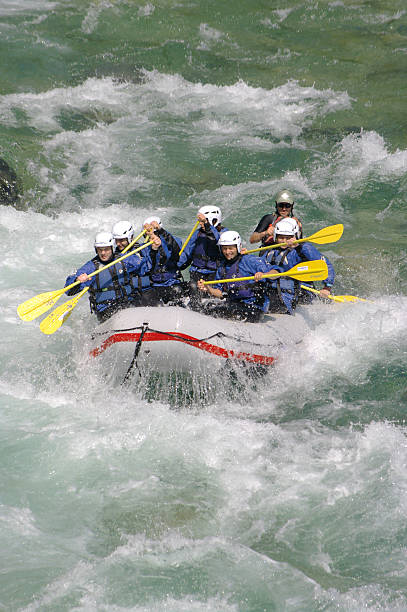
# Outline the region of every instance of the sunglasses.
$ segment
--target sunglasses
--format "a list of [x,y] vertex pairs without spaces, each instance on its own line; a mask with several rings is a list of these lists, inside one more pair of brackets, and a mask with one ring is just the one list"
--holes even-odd
[[292,205],[288,203],[279,203],[278,202],[277,207],[282,208],[292,208]]

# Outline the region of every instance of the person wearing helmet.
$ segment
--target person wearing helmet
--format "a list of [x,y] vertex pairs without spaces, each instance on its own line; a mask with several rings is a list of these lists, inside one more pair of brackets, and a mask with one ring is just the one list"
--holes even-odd
[[[134,235],[134,230],[132,224],[128,221],[118,221],[113,225],[112,229],[112,233],[115,240],[116,246],[116,250],[121,253],[130,243],[133,239]],[[135,244],[134,249],[141,245]]]
[[198,281],[198,289],[216,298],[224,300],[224,304],[209,309],[208,314],[253,322],[259,321],[262,315],[268,308],[268,299],[265,294],[265,283],[262,279],[264,273],[269,272],[270,267],[263,258],[242,254],[242,244],[240,235],[234,231],[226,231],[221,234],[218,243],[221,255],[215,276],[215,280],[253,276],[255,281],[241,281],[233,283],[223,283],[205,286],[203,278]]
[[104,321],[119,309],[128,306],[139,305],[140,297],[137,292],[137,287],[134,281],[137,276],[146,274],[151,266],[149,259],[141,257],[137,254],[132,255],[90,278],[89,275],[96,270],[112,262],[121,255],[115,252],[116,245],[113,233],[102,231],[96,234],[94,245],[96,256],[82,266],[73,274],[66,279],[65,287],[79,280],[80,284],[67,291],[66,295],[74,295],[89,286],[89,298],[91,311],[97,315],[99,321]]
[[285,218],[292,218],[296,220],[302,237],[302,224],[299,218],[295,217],[293,214],[293,210],[295,202],[292,194],[288,189],[283,189],[276,194],[275,201],[276,208],[274,213],[267,214],[262,217],[254,231],[250,237],[250,243],[262,242],[263,246],[267,246],[274,243],[274,229],[277,222]]
[[200,208],[197,215],[199,226],[192,236],[186,247],[180,257],[178,265],[179,269],[183,270],[190,265],[190,273],[189,292],[191,300],[189,305],[194,309],[200,308],[201,304],[200,296],[201,292],[197,291],[197,283],[200,278],[207,280],[212,280],[215,276],[217,265],[220,255],[217,244],[221,234],[228,229],[221,225],[222,219],[222,214],[219,208],[211,205],[207,205]]
[[[132,224],[128,221],[118,221],[112,226],[112,231],[116,244],[116,254],[119,258],[123,252],[133,240],[135,231]],[[130,272],[134,286],[138,288],[135,291],[135,297],[140,300],[140,305],[149,305],[151,296],[150,279],[148,274],[141,276],[138,274]],[[141,258],[148,256],[147,249],[144,249],[139,252]],[[140,243],[136,242],[131,246],[132,250],[142,246]]]
[[149,297],[149,305],[174,304],[180,303],[183,296],[183,287],[181,284],[182,278],[178,269],[179,252],[182,244],[181,239],[174,236],[162,227],[161,219],[157,216],[150,216],[144,220],[143,227],[146,231],[149,240],[153,240],[153,244],[148,249],[148,255],[151,261],[151,269],[149,273],[151,287],[152,291]]
[[[265,252],[264,258],[271,267],[279,272],[285,272],[300,262],[314,260],[322,260],[326,262],[328,267],[328,276],[324,283],[324,287],[320,292],[321,297],[326,297],[330,293],[335,277],[334,269],[330,261],[325,257],[310,243],[295,243],[300,237],[300,229],[296,220],[288,217],[277,222],[274,229],[273,238],[276,243],[283,246]],[[269,309],[275,312],[285,312],[292,315],[298,302],[308,303],[315,297],[309,292],[300,290],[300,282],[286,277],[280,277],[279,279],[269,280],[267,283],[271,289],[269,293],[270,303]],[[310,283],[301,283],[310,285]]]

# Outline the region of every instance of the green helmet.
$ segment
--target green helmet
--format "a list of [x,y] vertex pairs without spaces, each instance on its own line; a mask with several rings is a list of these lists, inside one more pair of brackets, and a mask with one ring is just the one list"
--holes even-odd
[[285,189],[283,189],[276,194],[275,199],[276,205],[279,203],[287,203],[292,205],[293,207],[294,203],[294,199],[292,194],[289,190]]

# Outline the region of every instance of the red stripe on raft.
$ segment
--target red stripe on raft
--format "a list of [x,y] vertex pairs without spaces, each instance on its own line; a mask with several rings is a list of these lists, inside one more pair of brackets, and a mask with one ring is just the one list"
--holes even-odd
[[[188,335],[177,332],[175,337],[174,335],[156,332],[146,332],[143,338],[143,342],[162,341],[177,341],[182,342],[191,346],[224,358],[230,358],[266,365],[271,365],[275,358],[267,356],[242,352],[236,352],[233,350],[227,350],[221,347],[214,345],[202,340],[198,340]],[[106,350],[107,348],[116,343],[123,342],[137,342],[140,338],[141,332],[132,333],[126,332],[116,333],[109,337],[98,347],[89,352],[91,357],[96,357]]]

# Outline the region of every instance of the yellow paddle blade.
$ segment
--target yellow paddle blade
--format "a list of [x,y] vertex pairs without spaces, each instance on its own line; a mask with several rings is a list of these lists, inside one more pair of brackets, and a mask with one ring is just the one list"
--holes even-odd
[[344,229],[343,224],[338,224],[329,226],[315,233],[311,236],[307,238],[301,239],[297,242],[306,242],[304,241],[312,242],[316,244],[326,244],[338,241],[342,236]]
[[23,321],[31,321],[41,315],[52,307],[65,291],[65,288],[56,291],[46,292],[35,296],[24,302],[18,306],[17,311],[18,314]]
[[339,297],[343,298],[343,301],[348,302],[357,302],[359,301],[364,302],[368,302],[373,303],[369,301],[369,300],[355,296],[349,295],[344,295]]
[[199,220],[198,220],[193,227],[190,233],[182,246],[182,247],[179,252],[179,255],[181,255],[184,250],[189,242],[193,234],[197,228],[199,224]]
[[55,333],[69,317],[80,299],[89,289],[89,287],[85,287],[80,293],[70,300],[61,305],[54,310],[41,322],[40,327],[41,332],[49,335]]
[[[344,228],[342,224],[338,224],[326,227],[310,236],[309,237],[300,239],[294,242],[297,244],[304,242],[311,242],[317,244],[326,244],[335,242],[339,240],[343,234]],[[255,252],[273,249],[274,248],[283,247],[287,246],[286,243],[282,243],[278,244],[274,244],[249,250],[244,254],[249,254]]]
[[[328,295],[326,296],[321,296],[325,299],[326,298],[333,300],[333,301],[342,303],[347,302],[357,302],[359,301],[366,302],[370,301],[356,296],[348,295]],[[320,291],[315,289],[316,288],[309,287],[305,285],[301,285],[301,288],[315,294],[320,295]]]
[[[330,295],[326,296],[333,301],[334,301],[338,303],[343,303],[346,301],[343,298],[343,296]],[[325,297],[324,295],[323,297]]]
[[[75,286],[79,285],[81,281],[75,281],[74,283],[58,290],[36,295],[18,306],[17,312],[21,319],[25,321],[29,321],[33,320],[51,308],[61,296],[68,290]],[[126,254],[93,272],[89,274],[89,278],[94,276],[134,254],[152,244],[151,240],[142,246]]]
[[325,280],[328,276],[328,268],[326,262],[322,260],[312,260],[299,263],[286,272],[280,273],[273,273],[273,272],[265,274],[264,276],[274,278],[286,276],[296,279],[296,280],[309,281]]

